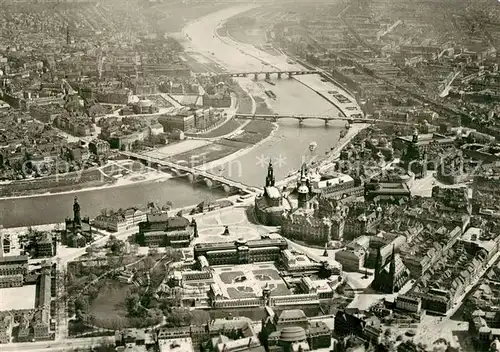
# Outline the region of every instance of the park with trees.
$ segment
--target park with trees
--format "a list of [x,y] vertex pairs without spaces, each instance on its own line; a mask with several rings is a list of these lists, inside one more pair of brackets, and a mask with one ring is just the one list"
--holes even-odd
[[178,250],[168,248],[164,251],[150,249],[147,255],[139,255],[127,253],[125,243],[112,235],[103,248],[89,247],[83,260],[69,263],[65,276],[71,336],[99,336],[112,334],[116,330],[127,328],[141,328],[157,326],[164,324],[174,326],[189,325],[193,323],[201,324],[209,319],[208,313],[201,311],[192,311],[182,306],[182,296],[180,290],[173,288],[168,290],[167,294],[157,295],[156,290],[171,273],[171,264],[181,260],[183,254]]

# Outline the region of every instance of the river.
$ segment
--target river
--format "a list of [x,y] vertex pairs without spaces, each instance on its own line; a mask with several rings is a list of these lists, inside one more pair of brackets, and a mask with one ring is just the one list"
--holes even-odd
[[[60,222],[72,213],[73,196],[78,194],[83,216],[95,217],[104,208],[124,208],[137,205],[144,205],[149,201],[155,201],[162,205],[171,200],[175,208],[198,203],[204,200],[213,200],[224,196],[224,192],[211,190],[202,186],[194,186],[183,180],[172,179],[162,182],[146,183],[66,194],[40,196],[36,197],[0,200],[0,224],[6,227],[24,226]],[[310,160],[314,155],[321,156],[337,143],[343,123],[336,123],[326,127],[322,121],[307,121],[300,128],[297,120],[280,120],[279,128],[271,138],[226,166],[218,167],[216,171],[232,179],[251,185],[262,186],[265,178],[267,158],[271,157],[275,164],[276,176],[278,180],[286,176],[290,171],[299,167],[304,160]],[[271,66],[263,65],[262,60],[279,69],[300,69],[300,66],[288,64],[285,56],[273,56],[261,51],[250,45],[232,42],[226,38],[222,40],[213,35],[213,31],[221,22],[252,7],[250,6],[235,6],[208,15],[186,26],[183,32],[192,38],[188,49],[208,54],[231,71],[266,70],[273,70]],[[239,83],[254,95],[267,99],[269,106],[274,113],[293,114],[327,115],[338,116],[338,110],[328,102],[296,80],[284,78],[280,80],[273,78],[274,86],[269,85],[262,80],[256,83],[248,78],[241,78]],[[264,93],[264,89],[271,89],[277,96],[276,100],[268,100]],[[313,152],[308,146],[314,141],[318,145]]]

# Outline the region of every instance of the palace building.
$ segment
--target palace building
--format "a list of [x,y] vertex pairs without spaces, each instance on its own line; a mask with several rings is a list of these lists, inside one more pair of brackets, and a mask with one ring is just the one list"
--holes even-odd
[[306,351],[324,348],[328,349],[331,344],[331,332],[328,326],[322,321],[315,321],[308,318],[302,310],[297,309],[283,310],[280,315],[276,314],[272,308],[266,307],[267,316],[262,321],[262,331],[261,335],[264,345],[268,347],[269,351]]
[[147,220],[143,222],[139,223],[139,232],[137,236],[137,241],[141,246],[154,247],[163,247],[167,246],[178,247],[187,247],[197,235],[197,225],[195,219],[191,222],[186,218],[179,216],[171,217],[166,213],[152,213],[147,215]]
[[353,178],[347,175],[339,174],[322,176],[317,172],[310,172],[305,165],[302,166],[296,186],[292,192],[284,197],[275,186],[273,167],[270,162],[263,195],[255,199],[255,211],[258,221],[264,224],[274,226],[281,226],[282,236],[316,244],[323,244],[333,240],[339,240],[343,238],[345,221],[348,208],[340,202],[348,196],[363,195],[363,187],[359,187]]
[[17,287],[23,286],[24,282],[24,278],[28,273],[28,255],[4,256],[4,248],[3,246],[4,242],[3,238],[3,234],[0,233],[0,288]]
[[281,251],[288,248],[288,244],[284,238],[268,235],[258,240],[248,240],[240,239],[234,242],[225,242],[207,243],[195,244],[194,251],[195,260],[203,256],[208,261],[209,265],[220,265],[243,264],[271,261],[278,261],[281,256]]

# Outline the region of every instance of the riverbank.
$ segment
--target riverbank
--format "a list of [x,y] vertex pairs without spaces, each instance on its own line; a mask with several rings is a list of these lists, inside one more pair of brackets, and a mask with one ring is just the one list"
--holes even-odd
[[322,162],[322,164],[327,164],[338,159],[343,149],[349,144],[350,144],[351,140],[355,137],[362,131],[370,126],[370,124],[352,124],[347,133],[339,142],[329,155]]
[[204,164],[200,169],[205,171],[225,165],[230,166],[229,164],[237,159],[242,156],[250,152],[254,149],[260,146],[270,140],[275,134],[279,128],[278,124],[273,123],[273,128],[266,138],[264,138],[260,141],[253,145],[246,148],[240,150],[227,156]]
[[268,121],[254,120],[249,120],[243,124],[238,129],[227,136],[219,139],[211,144],[172,156],[169,160],[176,163],[199,168],[205,170],[211,169],[206,165],[212,165],[217,161],[224,163],[222,160],[232,160],[252,150],[269,138],[272,133],[277,127]]
[[68,194],[76,194],[82,192],[96,191],[101,190],[147,183],[165,181],[174,177],[170,174],[165,173],[158,171],[151,171],[146,174],[140,175],[132,175],[129,177],[118,178],[113,184],[105,184],[101,186],[89,187],[85,187],[77,189],[73,189],[65,191],[53,192],[48,191],[48,192],[36,194],[20,195],[4,197],[0,197],[0,200],[8,200],[23,199],[43,197],[52,196],[56,196]]
[[[326,172],[330,170],[333,165],[332,163],[340,157],[341,152],[352,140],[355,137],[362,131],[366,128],[370,126],[370,124],[353,124],[347,133],[325,157],[320,160],[315,160],[317,166],[321,172]],[[298,171],[295,173],[285,178],[278,182],[279,186],[287,185],[288,183],[296,181]]]

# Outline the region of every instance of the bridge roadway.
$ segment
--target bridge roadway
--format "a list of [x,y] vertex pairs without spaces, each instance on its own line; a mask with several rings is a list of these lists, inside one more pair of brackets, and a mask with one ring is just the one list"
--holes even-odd
[[[169,169],[180,176],[185,176],[187,175],[191,182],[195,182],[199,179],[203,180],[210,188],[219,186],[223,187],[226,192],[230,192],[231,188],[240,190],[249,193],[254,193],[259,191],[259,188],[246,185],[242,183],[230,180],[222,176],[216,175],[194,167],[190,167],[171,162],[135,153],[124,151],[121,154],[131,159],[145,162],[150,166],[161,166]],[[184,175],[180,173],[184,171]],[[208,181],[212,181],[211,185]]]
[[418,125],[417,123],[400,121],[386,120],[367,118],[362,117],[360,118],[341,116],[324,116],[302,115],[273,114],[249,114],[237,113],[234,118],[246,119],[263,120],[267,120],[275,122],[280,119],[296,119],[300,123],[305,120],[321,120],[325,121],[325,124],[331,121],[347,121],[351,123],[387,123],[397,125],[415,126]]
[[317,70],[272,70],[268,71],[259,71],[237,72],[226,72],[218,74],[222,76],[239,77],[245,77],[249,75],[254,75],[254,79],[258,79],[258,76],[264,74],[266,79],[270,79],[271,75],[274,74],[281,78],[282,75],[288,75],[290,78],[295,75],[317,74],[321,72]]

